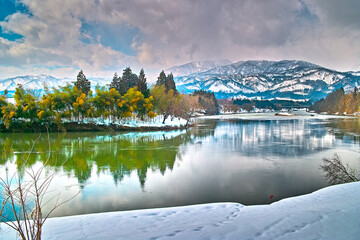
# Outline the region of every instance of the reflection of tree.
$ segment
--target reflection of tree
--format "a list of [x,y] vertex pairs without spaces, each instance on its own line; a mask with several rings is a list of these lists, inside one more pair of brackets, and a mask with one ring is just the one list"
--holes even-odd
[[198,120],[198,125],[196,125],[192,128],[191,129],[191,133],[200,139],[203,138],[214,135],[214,131],[216,127],[220,124],[219,120],[213,119],[207,119],[206,122],[206,124],[202,124],[202,121],[204,120]]
[[[325,125],[328,127],[332,129],[336,129],[334,132],[335,137],[339,139],[351,138],[354,142],[360,142],[360,119],[358,118],[350,118],[342,119],[338,118],[340,119],[332,119]],[[349,132],[350,133],[352,134],[350,136]]]
[[[141,187],[144,188],[148,170],[158,171],[164,174],[168,168],[172,171],[179,147],[187,139],[180,136],[169,138],[166,134],[155,137],[151,134],[142,136],[132,136],[127,134],[93,133],[71,133],[63,134],[50,134],[51,155],[48,160],[48,151],[49,147],[47,140],[47,136],[43,134],[35,145],[33,151],[27,164],[30,166],[34,165],[37,161],[43,162],[47,160],[47,165],[57,171],[63,170],[68,174],[73,175],[77,178],[82,187],[91,176],[93,165],[97,165],[98,174],[102,172],[110,172],[116,184],[120,182],[125,176],[129,176],[131,172],[136,171],[138,176]],[[18,169],[23,163],[23,156],[28,153],[22,151],[25,149],[30,149],[32,144],[39,134],[3,134],[0,138],[0,143],[3,147],[1,150],[1,165],[14,159]],[[66,163],[60,160],[67,159]]]
[[2,139],[4,138],[0,138],[0,145],[2,146],[0,159],[0,163],[1,165],[5,164],[7,160],[12,158],[13,155],[11,149],[11,142],[8,138]]

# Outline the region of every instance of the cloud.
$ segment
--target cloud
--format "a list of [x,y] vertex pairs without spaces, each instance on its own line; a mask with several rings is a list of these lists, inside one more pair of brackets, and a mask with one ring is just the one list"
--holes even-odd
[[64,1],[63,7],[59,1],[44,1],[44,5],[38,1],[23,1],[28,7],[31,14],[17,12],[7,17],[0,25],[4,31],[18,34],[24,37],[19,41],[11,41],[1,38],[2,44],[0,47],[0,64],[10,66],[21,66],[25,69],[32,69],[31,66],[35,64],[69,66],[73,66],[77,68],[82,68],[91,75],[95,75],[102,71],[113,71],[126,62],[132,62],[135,57],[129,56],[108,46],[101,44],[97,42],[85,43],[81,40],[83,37],[81,30],[82,24],[81,17],[85,12],[87,8],[81,8],[80,2]]
[[149,64],[153,63],[154,59],[154,55],[153,51],[152,46],[146,43],[144,43],[136,49],[138,49],[138,55],[137,55],[139,62],[145,64]]
[[316,14],[322,20],[322,24],[331,27],[337,27],[350,29],[360,31],[360,2],[357,0],[345,0],[341,1],[333,0],[306,0],[307,4],[311,7]]
[[56,76],[60,78],[70,77],[74,77],[74,79],[79,71],[79,69],[78,68],[70,67],[71,66],[56,68],[50,68],[46,66],[43,66],[35,65],[23,67],[9,66],[4,66],[0,65],[0,72],[4,74],[2,74],[0,80],[4,79],[9,78],[16,76],[20,76],[29,75],[30,72],[33,75],[39,75],[41,74],[52,75]]
[[3,33],[22,35],[21,39],[0,38],[0,65],[11,67],[22,67],[32,69],[31,65],[38,64],[52,66],[72,66],[83,69],[89,75],[112,74],[116,71],[120,72],[126,66],[149,69],[153,72],[193,60],[229,59],[233,61],[252,59],[267,59],[271,60],[290,59],[302,59],[339,70],[357,69],[360,58],[360,46],[356,43],[360,42],[360,7],[358,1],[315,0],[279,0],[269,1],[259,0],[229,1],[213,0],[152,1],[146,0],[109,0],[105,1],[95,0],[22,0],[22,5],[26,11],[18,11],[10,14],[0,24]]

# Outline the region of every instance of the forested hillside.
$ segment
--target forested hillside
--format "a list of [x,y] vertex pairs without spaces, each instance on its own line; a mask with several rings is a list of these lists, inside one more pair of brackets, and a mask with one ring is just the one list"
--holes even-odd
[[316,102],[309,109],[319,113],[322,112],[326,112],[332,114],[349,114],[360,115],[360,94],[358,88],[355,87],[353,90],[346,93],[343,88],[338,89],[327,96],[327,97]]

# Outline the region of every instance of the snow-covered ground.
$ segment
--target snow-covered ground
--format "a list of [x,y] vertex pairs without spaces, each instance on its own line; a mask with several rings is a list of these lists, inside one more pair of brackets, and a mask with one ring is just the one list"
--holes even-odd
[[[343,239],[352,240],[359,239],[360,235],[360,182],[356,182],[328,187],[307,195],[285,199],[268,205],[246,206],[236,203],[217,203],[179,207],[93,214],[49,219],[44,226],[43,239],[147,239],[288,239],[295,240],[299,239],[336,240]],[[1,225],[0,239],[16,239],[15,233],[5,226]]]
[[204,116],[198,117],[199,119],[203,118],[204,119],[233,119],[256,120],[280,120],[303,119],[318,119],[341,118],[353,118],[352,116],[334,115],[321,114],[311,113],[304,111],[295,111],[287,112],[281,111],[281,116],[278,116],[274,115],[278,112],[271,112],[261,113],[263,112],[248,113],[228,114],[218,115]]
[[151,119],[149,118],[142,120],[139,118],[125,118],[117,120],[114,121],[108,118],[107,119],[95,118],[90,119],[86,119],[82,122],[87,123],[94,123],[97,125],[108,125],[113,124],[121,126],[129,127],[134,128],[146,127],[151,128],[165,128],[169,127],[174,128],[180,128],[185,126],[187,122],[185,119],[177,117],[168,117],[165,122],[164,124],[163,121],[163,115],[159,115]]
[[185,126],[186,124],[186,120],[181,118],[173,117],[175,118],[169,117],[167,118],[164,124],[162,123],[163,119],[163,117],[164,116],[160,115],[150,120],[142,121],[139,119],[134,120],[134,119],[125,120],[124,122],[120,123],[120,125],[130,127],[165,127],[163,126],[172,127],[178,127]]

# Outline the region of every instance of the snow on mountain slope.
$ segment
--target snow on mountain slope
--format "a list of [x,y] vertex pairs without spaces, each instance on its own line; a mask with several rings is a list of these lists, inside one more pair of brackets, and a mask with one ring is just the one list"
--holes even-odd
[[254,61],[238,62],[230,65],[220,66],[214,68],[203,72],[190,74],[186,76],[175,77],[178,90],[182,91],[186,93],[190,93],[194,90],[198,90],[213,91],[218,98],[224,98],[244,96],[249,97],[259,97],[264,99],[278,97],[278,98],[303,99],[309,99],[316,100],[325,96],[335,89],[342,87],[347,91],[360,86],[360,76],[351,72],[339,72],[322,67],[308,62],[292,60],[285,60],[281,61]]
[[[241,61],[236,63],[232,63],[228,60],[221,60],[219,61],[213,61],[193,62],[179,66],[172,67],[167,71],[172,71],[174,75],[177,88],[180,92],[189,93],[198,90],[213,91],[218,98],[242,97],[267,99],[272,98],[284,98],[297,100],[304,99],[318,100],[336,89],[343,87],[347,91],[354,89],[354,87],[360,87],[360,74],[357,72],[340,72],[328,69],[322,67],[308,62],[292,60],[274,61]],[[25,88],[42,92],[45,84],[48,88],[63,86],[68,83],[72,84],[77,80],[74,78],[64,78],[60,79],[47,75],[40,75],[36,76],[21,76],[4,80],[0,80],[0,93],[7,89],[11,96],[15,90],[18,84],[22,84]],[[111,83],[111,79],[89,77],[93,90],[98,83],[101,87]]]
[[168,73],[172,72],[175,77],[178,76],[184,76],[189,75],[195,73],[206,71],[212,69],[216,67],[221,66],[232,64],[232,62],[228,60],[224,59],[226,60],[208,61],[196,61],[192,62],[182,65],[174,66],[166,70],[167,74]]
[[[20,84],[26,89],[36,90],[41,91],[43,90],[45,86],[49,88],[64,86],[67,84],[72,84],[77,80],[70,78],[56,78],[49,75],[45,75],[41,75],[33,76],[32,75],[13,77],[15,78],[9,78],[4,80],[0,80],[0,91],[2,92],[6,90],[11,93],[15,91],[16,87]],[[110,83],[111,79],[93,78],[88,78],[91,83],[93,89],[98,83],[100,86],[104,86]]]
[[6,79],[0,81],[0,89],[3,90],[14,91],[18,84],[20,84],[28,89],[41,89],[46,85],[49,87],[57,86],[66,83],[66,79],[58,79],[51,76],[45,75],[32,76],[26,75],[28,76],[21,76],[13,78]]
[[232,64],[224,66],[221,66],[211,69],[203,74],[218,74],[225,75],[238,74],[242,75],[257,74],[275,74],[286,73],[294,71],[298,69],[305,69],[320,68],[319,66],[314,64],[302,61],[290,60],[277,61],[279,62],[261,60],[257,61],[254,60],[242,61]]

